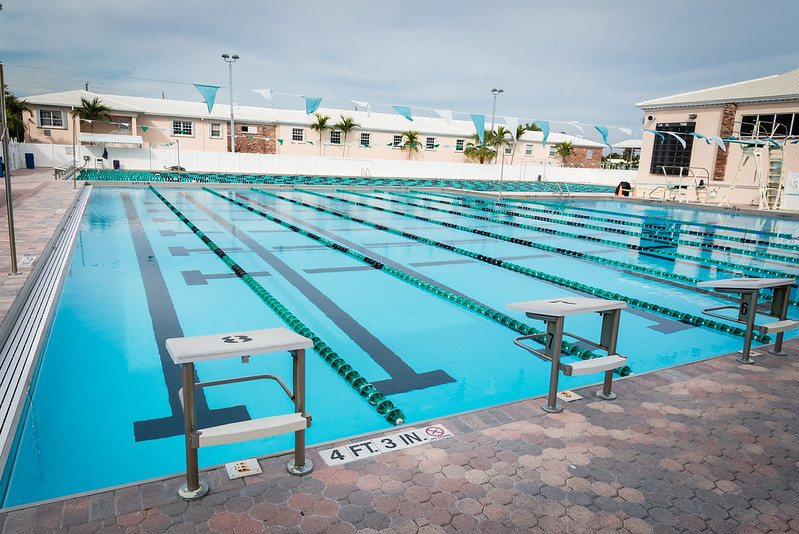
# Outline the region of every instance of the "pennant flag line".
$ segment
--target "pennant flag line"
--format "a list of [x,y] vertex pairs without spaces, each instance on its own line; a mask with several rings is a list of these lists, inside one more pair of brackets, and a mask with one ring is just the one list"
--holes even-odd
[[220,88],[217,86],[204,85],[198,84],[194,84],[194,85],[203,97],[207,105],[209,115],[210,114],[214,104],[217,91]]

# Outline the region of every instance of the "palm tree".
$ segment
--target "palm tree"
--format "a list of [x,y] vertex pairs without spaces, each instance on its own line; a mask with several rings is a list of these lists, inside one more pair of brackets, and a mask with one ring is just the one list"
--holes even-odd
[[482,143],[477,133],[476,133],[471,136],[472,142],[468,143],[464,150],[464,154],[467,158],[479,161],[482,165],[486,160],[490,161],[496,153],[491,147],[493,138],[492,133],[485,130]]
[[517,125],[516,131],[513,140],[514,140],[511,161],[511,165],[513,165],[514,157],[515,159],[516,146],[518,142],[524,134],[528,129],[529,123],[524,125]]
[[32,112],[27,106],[27,101],[16,98],[5,86],[4,89],[7,124],[10,138],[18,142],[23,142],[27,127],[23,119],[23,112]]
[[318,132],[319,136],[319,152],[321,157],[322,151],[322,137],[324,130],[331,128],[327,124],[331,117],[324,115],[324,116],[316,112],[315,115],[317,122],[310,125],[311,129]]
[[111,121],[111,108],[102,104],[99,98],[95,97],[91,101],[84,97],[81,97],[81,106],[75,109],[73,113],[76,117],[90,122],[90,131],[93,133],[94,126],[93,121],[104,120]]
[[401,150],[408,149],[408,158],[411,159],[412,154],[418,151],[420,143],[419,138],[420,132],[416,131],[409,130],[401,134],[405,140],[401,146]]
[[360,126],[360,124],[356,123],[352,117],[346,117],[346,118],[342,115],[340,115],[341,121],[333,126],[333,128],[342,132],[344,137],[343,139],[344,147],[344,152],[346,156],[346,144],[348,133],[352,130]]
[[513,138],[512,133],[508,129],[503,126],[498,126],[496,131],[493,136],[494,147],[500,147],[496,149],[497,158],[501,155],[504,161],[504,147],[509,144],[506,140],[506,136],[510,135],[512,140]]
[[563,141],[563,142],[556,144],[556,153],[562,160],[563,166],[566,166],[567,161],[568,157],[574,154],[575,150],[572,143],[568,141]]

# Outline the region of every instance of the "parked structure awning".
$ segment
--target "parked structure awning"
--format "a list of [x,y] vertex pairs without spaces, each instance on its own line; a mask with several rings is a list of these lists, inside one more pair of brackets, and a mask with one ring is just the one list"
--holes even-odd
[[98,145],[118,144],[137,145],[142,145],[143,141],[141,136],[133,135],[109,134],[102,134],[81,132],[79,139],[81,143],[92,143]]

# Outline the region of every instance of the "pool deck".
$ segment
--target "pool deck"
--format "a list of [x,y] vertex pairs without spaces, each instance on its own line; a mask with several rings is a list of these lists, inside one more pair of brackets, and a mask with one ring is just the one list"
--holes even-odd
[[[755,365],[738,364],[732,354],[614,381],[617,401],[602,401],[593,396],[596,386],[575,390],[585,398],[567,404],[560,414],[545,414],[540,397],[436,420],[454,433],[452,437],[328,468],[317,452],[334,447],[330,444],[307,450],[316,470],[302,478],[286,474],[287,455],[260,460],[264,474],[229,481],[223,467],[201,471],[201,479],[210,482],[211,492],[199,501],[185,502],[176,493],[185,478],[183,474],[0,512],[0,533],[155,532],[232,532],[237,534],[267,532],[502,532],[799,532],[799,338],[785,342],[786,356],[775,356],[760,348]],[[13,182],[19,256],[38,256],[55,224],[54,215],[74,198],[71,184],[20,173]],[[12,299],[21,278],[7,276],[8,235],[2,253],[0,302]],[[373,437],[396,433],[394,428]]]

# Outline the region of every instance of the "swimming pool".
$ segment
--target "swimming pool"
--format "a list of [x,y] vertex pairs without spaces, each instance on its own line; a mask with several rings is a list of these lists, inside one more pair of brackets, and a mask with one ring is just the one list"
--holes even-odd
[[[695,325],[701,309],[727,302],[695,289],[697,281],[734,276],[797,275],[799,222],[793,219],[657,206],[613,200],[540,200],[495,202],[464,195],[415,191],[311,189],[153,187],[95,187],[86,210],[23,422],[3,504],[9,506],[184,471],[183,416],[176,398],[181,375],[164,351],[164,339],[284,326],[308,329],[329,350],[307,353],[307,409],[314,417],[306,439],[310,445],[389,427],[399,417],[410,423],[543,394],[548,386],[549,366],[511,344],[520,331],[543,326],[505,309],[507,303],[573,294],[627,299],[629,305],[622,317],[618,350],[628,356],[632,372],[638,373],[741,349],[742,339],[728,324]],[[277,387],[256,382],[210,389],[201,401],[200,420],[222,422],[291,411],[290,402]],[[246,366],[236,361],[202,362],[197,369],[202,381],[269,372],[290,380],[290,358],[254,357]],[[292,448],[294,438],[289,435],[200,450],[202,467]],[[598,316],[569,318],[568,330],[594,338]],[[562,378],[562,389],[598,381],[598,376]],[[235,275],[231,262],[248,276]],[[799,316],[794,304],[789,316]]]

